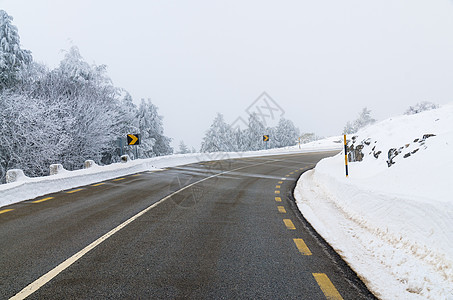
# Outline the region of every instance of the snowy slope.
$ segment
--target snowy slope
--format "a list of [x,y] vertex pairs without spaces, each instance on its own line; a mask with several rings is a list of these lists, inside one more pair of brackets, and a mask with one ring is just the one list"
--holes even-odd
[[103,166],[95,166],[88,169],[72,171],[64,171],[60,174],[36,178],[22,177],[16,182],[0,185],[0,207],[41,196],[47,194],[103,181],[140,172],[156,170],[164,168],[206,161],[269,155],[287,154],[305,152],[335,150],[341,149],[341,144],[338,143],[341,137],[334,137],[301,145],[301,149],[297,146],[266,150],[249,152],[236,152],[226,153],[222,152],[210,153],[183,154],[157,157],[149,159],[140,159],[124,163],[120,163]]
[[[453,111],[453,104],[438,109],[414,115],[391,118],[359,131],[354,139],[356,145],[363,142],[364,161],[349,163],[350,176],[346,179],[344,168],[344,153],[321,161],[314,170],[304,174],[298,183],[295,194],[299,208],[313,226],[343,257],[364,280],[370,289],[382,299],[453,299]],[[388,153],[391,148],[400,153],[392,159],[393,164],[388,168]]]

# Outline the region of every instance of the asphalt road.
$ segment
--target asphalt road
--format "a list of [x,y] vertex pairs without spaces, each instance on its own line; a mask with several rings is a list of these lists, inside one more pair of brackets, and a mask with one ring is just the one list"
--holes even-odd
[[155,172],[145,172],[53,194],[1,208],[0,221],[0,298],[58,299],[251,299],[375,299],[359,278],[303,218],[294,202],[292,191],[299,176],[322,158],[334,153],[319,153],[272,156],[197,163]]

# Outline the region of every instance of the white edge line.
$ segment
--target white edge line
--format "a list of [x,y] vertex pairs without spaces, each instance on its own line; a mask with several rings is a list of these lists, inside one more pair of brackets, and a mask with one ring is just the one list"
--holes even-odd
[[242,169],[267,163],[268,162],[264,162],[253,165],[250,165],[243,167],[220,173],[204,178],[182,188],[163,198],[135,215],[119,225],[102,236],[78,252],[73,255],[39,278],[24,288],[14,296],[9,299],[11,300],[24,299],[32,294],[63,271],[90,251],[126,226],[150,210],[174,195],[190,187],[211,178]]

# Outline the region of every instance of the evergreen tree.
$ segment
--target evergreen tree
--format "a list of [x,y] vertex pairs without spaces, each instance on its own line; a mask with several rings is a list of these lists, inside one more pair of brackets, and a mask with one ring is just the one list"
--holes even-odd
[[138,111],[137,107],[133,102],[131,95],[127,91],[121,100],[120,100],[118,108],[120,117],[119,120],[119,125],[121,129],[120,131],[122,138],[128,134],[135,133],[139,132],[138,122],[139,123],[137,116],[138,116]]
[[32,56],[30,51],[21,49],[20,44],[20,36],[19,38],[17,27],[12,24],[13,18],[7,14],[4,10],[0,10],[0,91],[5,88],[13,87],[21,79],[19,75],[21,70],[28,64],[32,62]]
[[225,122],[222,114],[218,113],[210,127],[210,129],[206,132],[202,142],[201,148],[201,152],[223,152],[232,151],[233,147],[232,140],[233,136],[231,126]]
[[292,121],[282,118],[281,118],[276,128],[275,129],[275,133],[273,138],[277,141],[275,147],[282,147],[291,146],[296,144],[299,136],[299,129],[294,125]]
[[141,135],[141,144],[139,148],[141,158],[146,157],[144,158],[166,155],[173,153],[173,150],[170,145],[171,139],[165,136],[163,132],[163,126],[162,117],[158,115],[157,108],[149,99],[145,100],[143,98],[138,109],[138,122]]
[[230,151],[246,151],[245,136],[245,132],[238,127],[235,129],[234,129],[232,138],[233,140],[233,149]]
[[256,113],[254,113],[249,115],[248,123],[248,127],[244,132],[244,143],[245,147],[244,147],[247,151],[251,151],[264,149],[263,135],[267,134],[266,133],[266,128],[260,120]]
[[190,153],[191,152],[187,146],[184,142],[184,141],[181,140],[179,144],[179,153],[182,154]]

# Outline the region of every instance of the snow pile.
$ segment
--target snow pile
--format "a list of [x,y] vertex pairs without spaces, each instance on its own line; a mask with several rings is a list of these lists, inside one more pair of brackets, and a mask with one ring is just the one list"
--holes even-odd
[[140,159],[123,163],[118,163],[105,166],[99,166],[93,163],[87,164],[91,166],[87,169],[72,171],[60,170],[54,175],[43,177],[31,178],[23,175],[20,170],[14,170],[14,174],[19,174],[14,177],[15,182],[0,185],[0,207],[52,193],[77,187],[91,184],[111,179],[136,173],[193,163],[216,160],[271,155],[287,154],[305,152],[333,150],[341,150],[340,137],[336,137],[301,145],[301,148],[294,146],[276,149],[247,152],[228,152],[206,153],[183,154],[167,156],[163,156],[147,159]]
[[453,175],[453,104],[414,115],[407,115],[389,119],[359,131],[354,139],[356,145],[363,144],[363,161],[349,164],[349,178],[345,178],[344,153],[321,161],[314,170],[304,174],[298,183],[295,194],[299,208],[310,223],[324,237],[364,280],[368,287],[381,299],[453,299]]

